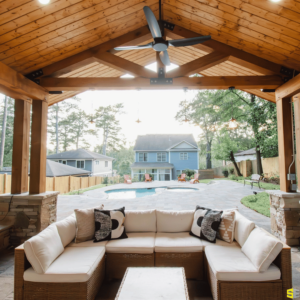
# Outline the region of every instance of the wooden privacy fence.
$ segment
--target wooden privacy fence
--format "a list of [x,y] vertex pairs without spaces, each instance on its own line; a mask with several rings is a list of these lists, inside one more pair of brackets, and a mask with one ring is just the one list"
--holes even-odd
[[[62,194],[77,190],[88,188],[96,185],[103,184],[105,178],[107,178],[107,184],[114,183],[120,183],[120,176],[108,177],[100,177],[101,176],[93,177],[81,177],[65,176],[63,177],[46,177],[46,191],[58,191]],[[5,174],[0,174],[0,194],[11,193],[11,175]]]

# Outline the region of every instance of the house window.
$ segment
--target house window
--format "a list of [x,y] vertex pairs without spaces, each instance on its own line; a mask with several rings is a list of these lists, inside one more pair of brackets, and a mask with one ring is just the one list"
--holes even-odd
[[146,162],[147,160],[147,153],[139,153],[139,162]]
[[180,170],[176,170],[176,175],[177,177],[181,175],[182,171]]
[[96,163],[94,164],[99,165],[99,161],[98,160],[94,162]]
[[105,167],[108,167],[108,161],[105,161]]
[[167,157],[166,153],[157,153],[157,161],[160,162],[166,162],[167,161]]
[[180,153],[180,160],[188,160],[188,153]]
[[85,167],[85,161],[83,160],[79,161],[78,159],[77,164],[77,168],[79,168],[84,169]]
[[68,161],[64,160],[63,159],[62,164],[66,164],[65,165],[68,163],[66,162]]

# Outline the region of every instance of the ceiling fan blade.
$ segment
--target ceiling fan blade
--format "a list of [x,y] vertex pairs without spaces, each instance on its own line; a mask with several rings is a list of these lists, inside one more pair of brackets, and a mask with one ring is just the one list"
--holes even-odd
[[159,56],[162,62],[165,66],[169,66],[171,64],[169,56],[167,50],[164,51],[159,53]]
[[152,11],[148,6],[144,6],[144,8],[143,8],[147,21],[150,30],[153,38],[158,38],[162,37],[161,31],[158,23],[155,17],[155,16]]
[[152,48],[152,41],[151,43],[144,45],[131,46],[117,47],[113,49],[119,51],[126,50],[138,50]]
[[182,39],[174,40],[170,40],[168,41],[170,46],[179,47],[190,46],[202,43],[211,39],[211,36],[200,36],[202,37],[197,37]]

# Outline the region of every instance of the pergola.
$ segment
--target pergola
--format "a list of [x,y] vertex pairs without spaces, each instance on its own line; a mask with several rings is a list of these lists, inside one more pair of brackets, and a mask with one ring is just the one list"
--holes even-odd
[[[0,92],[15,99],[15,115],[12,172],[12,195],[28,192],[28,182],[30,110],[32,104],[31,154],[29,194],[39,194],[46,191],[46,158],[47,114],[49,106],[87,90],[168,89],[226,89],[232,86],[276,103],[278,112],[279,151],[281,190],[286,192],[290,189],[287,177],[292,160],[293,148],[291,105],[293,99],[295,107],[295,116],[297,149],[300,154],[300,100],[297,96],[300,91],[300,51],[300,5],[298,1],[287,0],[274,3],[269,0],[212,0],[162,0],[162,11],[166,38],[171,39],[204,35],[212,35],[211,40],[199,45],[181,48],[169,48],[170,60],[181,67],[166,74],[164,68],[158,58],[159,75],[143,67],[157,60],[157,54],[151,49],[116,52],[113,48],[119,46],[144,44],[152,41],[142,8],[146,5],[150,7],[158,18],[159,0],[51,0],[48,5],[42,5],[36,0],[1,0],[0,5]],[[300,158],[298,154],[296,162],[298,166],[298,178],[300,178]],[[135,78],[119,78],[124,74],[132,74]],[[202,77],[188,77],[198,72]],[[295,173],[295,164],[290,171]]]

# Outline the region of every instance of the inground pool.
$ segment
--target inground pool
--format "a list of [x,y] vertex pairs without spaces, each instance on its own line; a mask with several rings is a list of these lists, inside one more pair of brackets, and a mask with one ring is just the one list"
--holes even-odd
[[[105,191],[108,195],[108,199],[130,199],[137,198],[154,195],[156,194],[156,188],[139,188],[135,189],[117,189]],[[167,189],[167,191],[181,192],[187,192],[199,190],[195,188],[191,188],[169,187],[156,187],[160,189],[162,189],[160,188]]]

